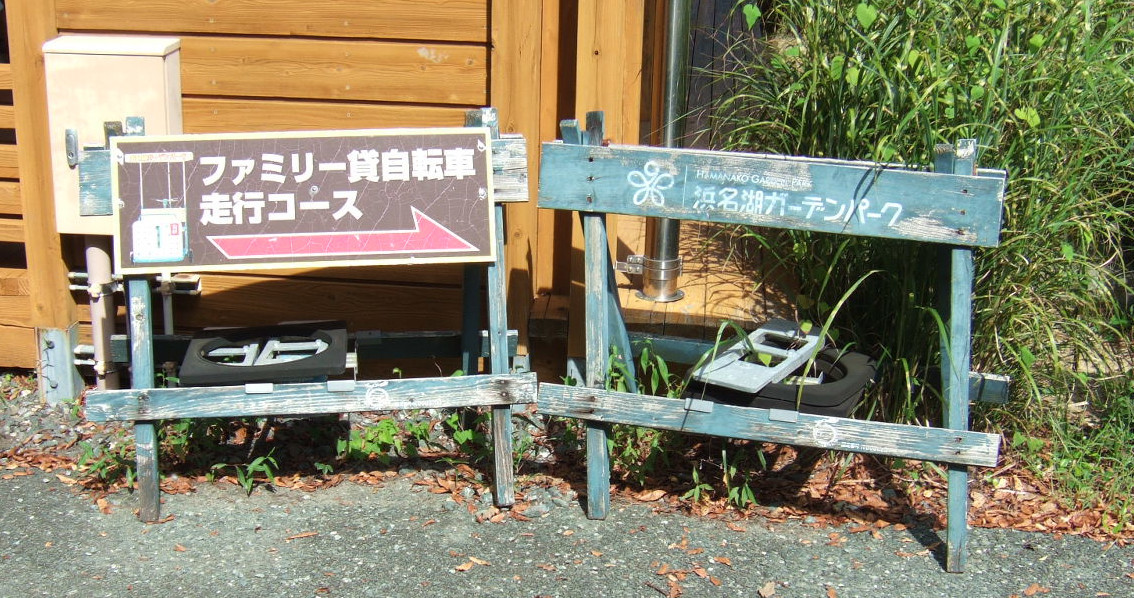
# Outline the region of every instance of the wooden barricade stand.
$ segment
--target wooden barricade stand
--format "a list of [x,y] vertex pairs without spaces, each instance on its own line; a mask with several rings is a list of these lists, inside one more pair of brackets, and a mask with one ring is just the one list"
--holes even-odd
[[[495,109],[470,110],[465,128],[302,133],[114,138],[116,211],[121,233],[115,239],[115,263],[126,282],[132,389],[87,392],[85,414],[90,421],[129,421],[134,423],[141,521],[156,521],[161,517],[156,422],[165,419],[306,415],[435,408],[492,407],[495,500],[500,507],[514,504],[514,484],[511,405],[533,403],[537,390],[535,374],[511,374],[505,299],[503,201],[526,201],[526,151],[522,136],[499,138]],[[225,386],[156,388],[151,278],[158,272],[167,280],[170,273],[279,267],[441,262],[465,262],[462,349],[466,374],[476,371],[482,343],[480,323],[481,270],[487,269],[489,374],[438,378],[288,382],[259,381]],[[411,229],[365,219],[369,212],[398,212]],[[148,170],[170,169],[158,173],[158,207],[148,203]],[[302,228],[303,209],[323,213],[313,229]],[[249,183],[253,178],[276,184],[270,192]],[[169,164],[194,164],[191,174]],[[287,233],[271,226],[272,221],[285,221]],[[355,229],[326,226],[331,221],[351,226]],[[234,204],[236,192],[244,204]]]
[[[538,207],[578,211],[583,222],[586,258],[586,386],[539,384],[538,412],[587,421],[587,516],[601,520],[609,513],[610,471],[606,426],[619,423],[702,434],[941,462],[948,465],[947,571],[964,571],[967,538],[968,466],[993,466],[997,462],[1000,436],[969,431],[971,311],[973,272],[971,247],[997,245],[1006,175],[1003,171],[976,170],[974,140],[937,148],[936,172],[917,171],[893,165],[825,159],[629,146],[603,145],[603,113],[589,113],[584,132],[575,120],[562,122],[563,143],[543,143]],[[733,406],[692,399],[673,399],[604,390],[612,346],[632,370],[631,348],[619,306],[604,222],[608,213],[882,237],[943,245],[947,272],[942,349],[943,388],[946,405],[945,429],[813,415],[796,411]]]

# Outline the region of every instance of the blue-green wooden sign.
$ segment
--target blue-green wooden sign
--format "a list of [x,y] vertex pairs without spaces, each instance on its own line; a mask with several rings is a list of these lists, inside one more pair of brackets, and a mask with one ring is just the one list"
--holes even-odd
[[1003,171],[981,170],[977,176],[953,175],[868,162],[633,146],[602,146],[544,143],[540,181],[540,207],[590,212],[613,213],[784,228],[943,243],[960,246],[995,246],[998,241],[1006,176]]

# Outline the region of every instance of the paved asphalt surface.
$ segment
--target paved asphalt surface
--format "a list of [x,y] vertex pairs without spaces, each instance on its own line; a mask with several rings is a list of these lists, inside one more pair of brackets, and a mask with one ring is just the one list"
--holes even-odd
[[873,533],[846,527],[819,527],[804,520],[775,523],[760,518],[733,523],[654,512],[648,505],[615,503],[607,521],[589,521],[575,498],[526,521],[508,517],[502,523],[482,522],[450,497],[414,484],[425,473],[409,472],[376,486],[348,483],[314,492],[258,489],[249,496],[232,484],[201,484],[195,493],[164,496],[165,524],[142,524],[132,514],[137,498],[127,493],[111,494],[108,515],[57,474],[37,473],[0,479],[0,596],[182,596],[516,596],[650,596],[877,597],[1134,596],[1134,548],[1108,545],[1085,539],[999,530],[972,529],[967,572],[953,575],[942,570],[939,532],[888,527]]

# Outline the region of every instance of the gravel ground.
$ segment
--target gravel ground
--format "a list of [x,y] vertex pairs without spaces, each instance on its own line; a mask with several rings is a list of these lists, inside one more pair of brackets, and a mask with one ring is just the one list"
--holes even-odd
[[70,471],[47,473],[23,467],[3,451],[74,452],[73,441],[86,425],[73,414],[6,393],[0,426],[0,515],[0,596],[126,596],[130,595],[227,596],[473,596],[650,596],[875,597],[885,593],[903,597],[1134,596],[1134,547],[1119,547],[1086,539],[1001,530],[971,530],[967,573],[951,574],[943,571],[942,533],[897,525],[883,528],[832,527],[808,518],[778,522],[757,518],[733,523],[657,511],[648,504],[616,501],[606,521],[588,521],[577,497],[586,490],[520,485],[526,503],[525,520],[506,516],[499,523],[477,521],[484,499],[468,493],[461,505],[451,495],[430,493],[432,471],[405,469],[377,485],[347,483],[313,492],[261,487],[249,496],[233,484],[198,484],[194,493],[163,496],[164,524],[142,524],[133,515],[137,497],[124,492],[111,494],[102,508],[80,491]]

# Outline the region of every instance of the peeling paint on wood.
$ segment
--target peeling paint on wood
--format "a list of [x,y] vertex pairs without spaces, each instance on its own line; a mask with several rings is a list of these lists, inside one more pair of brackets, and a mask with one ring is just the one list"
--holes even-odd
[[560,143],[543,143],[542,151],[539,207],[750,225],[974,246],[995,246],[998,242],[1006,174],[995,171],[983,171],[980,176],[945,174],[875,163],[766,155],[632,146],[591,147]]
[[180,388],[162,388],[92,391],[86,395],[86,418],[92,421],[121,421],[189,418],[327,414],[332,413],[522,404],[535,402],[536,379],[534,374],[509,374],[433,378],[357,381],[351,391],[329,391],[326,383],[276,384],[269,394],[249,394],[243,386]]
[[711,412],[686,411],[683,400],[588,388],[542,383],[539,388],[537,405],[540,413],[608,424],[619,423],[707,435],[754,440],[794,445],[968,465],[993,466],[997,463],[1000,436],[993,434],[822,416],[801,413],[794,422],[774,420],[767,409],[715,404]]

